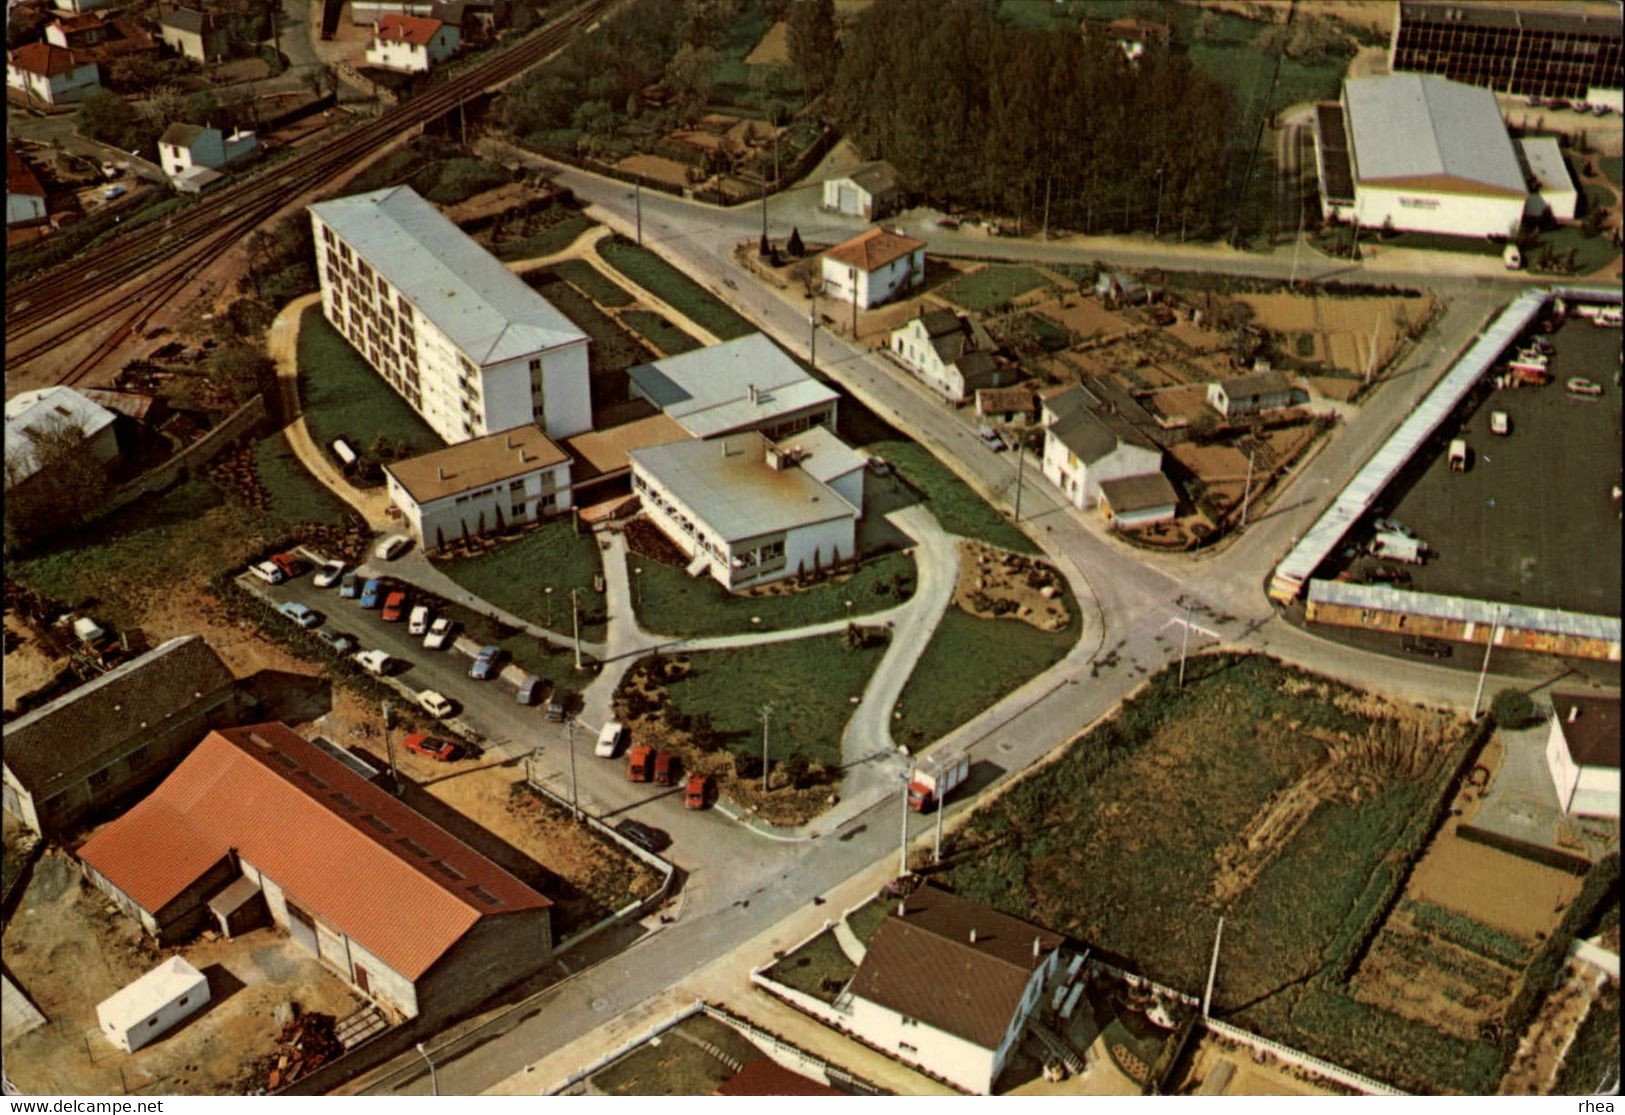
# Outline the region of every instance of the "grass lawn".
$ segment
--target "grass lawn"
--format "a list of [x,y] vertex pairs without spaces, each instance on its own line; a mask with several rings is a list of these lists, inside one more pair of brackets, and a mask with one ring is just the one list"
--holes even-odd
[[775,764],[798,752],[812,763],[838,766],[841,760],[840,738],[853,707],[885,650],[882,646],[857,651],[846,648],[842,634],[688,655],[691,672],[667,685],[668,700],[689,714],[708,712],[713,726],[729,747],[761,750],[760,707],[772,704],[769,732],[769,756]]
[[989,313],[1011,300],[1045,285],[1049,281],[1032,267],[986,266],[952,282],[940,291],[943,296],[972,311]]
[[[1069,591],[1065,597],[1073,619],[1065,631],[1049,633],[1013,619],[981,619],[950,605],[916,665],[899,699],[900,718],[893,722],[893,741],[917,752],[987,708],[1065,656],[1081,634],[1081,616]],[[997,653],[989,653],[990,646],[997,646]]]
[[610,280],[588,261],[580,259],[560,260],[551,266],[550,270],[604,307],[619,307],[631,304],[632,298],[620,285]]
[[300,404],[313,442],[324,449],[336,438],[342,437],[360,454],[367,455],[379,435],[406,447],[410,456],[445,447],[441,439],[326,320],[319,305],[312,305],[302,314],[298,343]]
[[[916,579],[913,558],[893,551],[873,558],[840,582],[828,580],[789,595],[753,597],[729,594],[710,577],[690,578],[685,571],[634,553],[627,554],[628,572],[641,625],[651,632],[677,637],[693,637],[789,629],[845,617],[845,600],[853,601],[852,616],[860,617],[897,606],[912,595]],[[903,577],[905,586],[901,599],[886,591],[895,577]],[[752,617],[760,617],[760,623],[751,623]]]
[[599,255],[614,268],[723,341],[734,339],[757,331],[752,324],[697,283],[649,250],[618,237],[598,243]]
[[581,214],[572,214],[543,231],[522,239],[510,240],[496,245],[490,250],[502,261],[522,260],[548,256],[565,249],[586,231],[596,226],[596,222]]
[[766,974],[771,979],[832,1004],[838,992],[855,974],[856,968],[841,949],[832,929],[823,932],[777,962]]
[[867,946],[888,914],[894,907],[891,901],[878,896],[849,914],[846,919],[848,926],[858,940]]
[[[646,1041],[594,1074],[590,1081],[599,1094],[615,1096],[702,1096],[715,1094],[716,1088],[733,1076],[735,1071],[697,1042],[707,1043],[745,1063],[760,1055],[741,1034],[702,1014],[691,1017]],[[695,1041],[681,1036],[677,1031],[687,1032]],[[723,1030],[733,1041],[715,1030]],[[710,1028],[695,1023],[710,1023]]]
[[645,310],[625,310],[620,315],[621,322],[640,334],[666,356],[673,356],[703,347],[700,342],[670,322],[660,314]]
[[[581,588],[580,606],[584,615],[601,611],[601,596],[592,589],[593,578],[602,571],[596,540],[589,536],[576,537],[568,516],[553,520],[476,557],[435,561],[435,566],[465,589],[496,606],[527,621],[566,635],[570,634],[570,589]],[[582,625],[582,637],[595,641],[602,637],[604,627],[601,621]],[[545,587],[554,589],[549,603]]]
[[300,462],[279,431],[261,439],[255,445],[254,469],[260,484],[270,497],[270,515],[286,528],[302,523],[322,523],[342,525],[349,507],[315,480]]
[[1598,170],[1618,187],[1625,183],[1625,159],[1620,156],[1600,156],[1595,159]]
[[[1560,263],[1566,265],[1568,254],[1571,250],[1575,253],[1575,273],[1583,275],[1597,270],[1620,258],[1621,251],[1614,247],[1606,236],[1585,236],[1577,225],[1571,225],[1540,233],[1540,245],[1552,249]],[[1531,264],[1540,256],[1542,246],[1525,253],[1525,260]]]
[[1403,232],[1387,235],[1362,228],[1360,236],[1362,245],[1374,245],[1397,248],[1445,251],[1472,255],[1501,256],[1505,249],[1505,244],[1490,241],[1482,237],[1466,236],[1455,236],[1417,232]]

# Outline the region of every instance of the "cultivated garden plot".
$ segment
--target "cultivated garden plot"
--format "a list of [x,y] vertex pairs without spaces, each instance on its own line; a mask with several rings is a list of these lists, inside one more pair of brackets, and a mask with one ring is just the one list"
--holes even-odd
[[1307,293],[1278,292],[1242,294],[1238,300],[1254,310],[1253,324],[1280,336],[1282,352],[1307,365],[1322,365],[1330,375],[1308,377],[1318,387],[1325,378],[1331,379],[1325,394],[1339,396],[1344,386],[1335,381],[1366,377],[1368,371],[1379,372],[1388,366],[1410,338],[1419,335],[1439,310],[1436,300],[1429,294],[1329,297],[1312,289]]

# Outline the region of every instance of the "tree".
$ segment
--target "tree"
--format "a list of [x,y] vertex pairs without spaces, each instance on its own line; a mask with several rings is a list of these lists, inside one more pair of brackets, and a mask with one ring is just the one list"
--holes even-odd
[[52,416],[22,434],[25,443],[19,452],[8,448],[5,464],[5,499],[4,534],[7,553],[16,553],[83,524],[105,496],[106,474],[101,461],[86,449],[84,428],[72,420]]
[[1524,692],[1513,688],[1503,688],[1494,695],[1491,705],[1491,714],[1498,726],[1509,729],[1516,729],[1526,726],[1537,717],[1533,700]]
[[800,236],[798,227],[794,227],[786,245],[786,250],[794,258],[801,258],[805,253],[805,246]]
[[81,101],[75,115],[75,126],[80,135],[126,150],[140,148],[148,136],[133,107],[119,95],[103,91],[93,94]]
[[824,93],[832,84],[839,61],[833,0],[804,0],[791,6],[787,19],[788,49],[792,65],[801,78],[803,90],[809,101]]
[[666,76],[674,95],[691,108],[697,108],[708,100],[714,85],[715,71],[722,58],[712,47],[685,44],[673,58],[666,70]]
[[265,395],[268,402],[275,400],[276,370],[274,362],[259,348],[243,343],[228,343],[217,348],[208,358],[205,369],[211,379],[227,388],[236,404],[241,405],[257,395]]

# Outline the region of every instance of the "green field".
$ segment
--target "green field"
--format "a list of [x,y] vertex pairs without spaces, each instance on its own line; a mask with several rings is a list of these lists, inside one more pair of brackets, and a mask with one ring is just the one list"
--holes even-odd
[[[602,596],[593,590],[593,579],[602,569],[596,542],[590,535],[575,536],[569,515],[552,520],[483,554],[468,558],[435,561],[435,566],[469,592],[526,621],[568,636],[571,630],[570,590],[581,589],[578,597],[583,615],[597,617],[602,613]],[[598,618],[582,625],[582,637],[595,641],[603,636],[603,620]]]
[[793,754],[803,755],[810,763],[834,766],[841,762],[840,738],[854,706],[885,648],[847,649],[840,634],[688,655],[692,668],[686,676],[667,683],[667,703],[689,714],[708,712],[712,725],[730,749],[738,747],[760,755],[762,732],[759,711],[764,704],[772,704],[769,734],[769,759],[777,765]]
[[[892,729],[893,741],[913,751],[920,751],[1062,659],[1076,642],[1082,630],[1077,604],[1068,590],[1066,600],[1072,619],[1068,627],[1062,632],[1044,632],[1016,619],[982,619],[950,605],[915,667],[901,695]],[[998,654],[989,654],[988,647],[997,646]]]
[[1616,156],[1601,156],[1596,159],[1597,169],[1617,187],[1625,183],[1625,157]]
[[1574,274],[1587,275],[1620,259],[1621,251],[1613,246],[1606,235],[1586,237],[1578,225],[1568,225],[1541,232],[1538,245],[1525,253],[1526,265],[1535,270],[1543,248],[1550,248],[1566,272],[1570,252],[1574,252]]
[[955,280],[940,290],[942,296],[974,312],[991,313],[1013,299],[1046,285],[1049,281],[1035,269],[1028,267],[987,266]]
[[313,478],[294,453],[281,433],[277,432],[255,442],[254,463],[256,477],[270,499],[269,513],[285,530],[302,523],[342,524],[351,508]]
[[568,282],[603,307],[618,307],[630,305],[633,300],[623,287],[607,278],[600,270],[584,259],[567,259],[551,264],[549,269],[560,278]]
[[651,251],[618,237],[600,242],[597,247],[601,257],[618,271],[721,340],[731,340],[758,331],[752,324],[705,289]]
[[326,320],[319,305],[312,305],[302,314],[298,341],[299,387],[301,408],[313,443],[325,450],[335,438],[342,437],[361,455],[371,455],[371,447],[380,435],[403,447],[410,456],[445,447],[441,439]]
[[670,322],[660,314],[644,310],[625,310],[620,315],[621,322],[641,335],[662,353],[668,357],[704,347],[697,340]]
[[564,250],[589,229],[596,227],[596,223],[580,213],[569,215],[544,230],[523,238],[503,241],[490,249],[499,260],[508,261],[541,258]]
[[[916,579],[913,558],[893,551],[867,560],[855,573],[838,581],[827,580],[789,595],[755,597],[730,594],[710,577],[690,578],[685,571],[634,553],[628,553],[627,564],[640,624],[649,632],[683,638],[790,629],[842,618],[848,614],[845,601],[852,601],[851,615],[858,618],[894,607],[911,597]],[[898,577],[902,586],[901,596],[894,596],[889,589]]]

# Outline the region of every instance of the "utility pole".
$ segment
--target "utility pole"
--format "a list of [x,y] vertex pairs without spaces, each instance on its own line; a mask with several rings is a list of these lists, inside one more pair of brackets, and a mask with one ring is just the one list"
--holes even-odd
[[809,314],[809,365],[816,371],[816,340],[817,318],[817,300],[816,292],[810,295]]
[[1497,607],[1495,619],[1492,623],[1476,689],[1472,715],[1476,719],[1479,714],[1479,706],[1487,677],[1487,672],[1493,647],[1500,629],[1500,621],[1502,610]]
[[759,715],[762,721],[763,733],[763,758],[762,789],[765,794],[768,790],[769,760],[769,719],[774,709],[772,703],[766,703],[759,707]]
[[849,277],[852,300],[852,327],[851,331],[852,339],[856,342],[858,335],[858,290],[856,280],[856,269],[849,267]]
[[1182,689],[1185,675],[1186,662],[1192,610],[1191,605],[1187,602],[1183,629],[1179,675],[1178,678],[1178,688]]
[[763,240],[766,240],[768,233],[767,202],[767,183],[764,175],[761,185],[761,199],[762,235]]
[[567,746],[569,754],[571,778],[571,797],[572,809],[575,820],[579,823],[581,819],[581,813],[578,802],[576,768],[576,759],[573,740],[574,717],[566,721],[567,741]]
[[908,779],[906,775],[903,780],[901,799],[902,812],[901,817],[901,832],[899,852],[899,861],[898,878],[908,875],[907,854],[908,832],[908,816],[909,812],[908,801]]
[[427,1064],[429,1069],[432,1095],[438,1098],[439,1094],[436,1067],[426,1050],[423,1042],[416,1042],[417,1051]]
[[1162,205],[1164,184],[1165,184],[1164,168],[1158,167],[1155,173],[1158,183],[1158,191],[1157,206],[1154,227],[1154,239],[1160,240],[1160,220]]
[[945,801],[939,797],[936,802],[935,835],[933,857],[933,863],[941,864],[941,848],[944,812],[946,808]]
[[1026,430],[1021,430],[1018,434],[1015,444],[1018,464],[1017,473],[1017,485],[1015,497],[1013,518],[1014,522],[1019,523],[1021,518],[1021,503],[1026,442]]
[[1241,514],[1240,525],[1243,529],[1247,524],[1248,512],[1250,500],[1250,487],[1253,471],[1255,447],[1249,449],[1248,468],[1244,490],[1244,499]]
[[1364,382],[1366,387],[1369,388],[1374,371],[1377,357],[1377,345],[1378,331],[1381,320],[1380,314],[1373,321],[1373,331],[1368,358],[1368,366]]
[[638,246],[642,247],[641,220],[641,177],[635,184],[636,239]]
[[1048,243],[1048,231],[1052,178],[1046,175],[1046,181],[1041,242]]
[[1218,922],[1210,965],[1210,969],[1203,1001],[1203,1017],[1207,1019],[1210,1015],[1210,1007],[1212,994],[1215,981],[1224,921],[1222,914]]
[[382,702],[382,711],[387,755],[391,776],[397,796],[401,791],[401,784],[396,765],[392,734],[392,705],[390,700],[386,698]]
[[570,594],[572,610],[572,623],[574,650],[574,668],[577,672],[581,672],[583,668],[581,650],[579,623],[578,588],[572,588]]
[[1294,247],[1293,261],[1289,283],[1289,287],[1295,287],[1301,247],[1303,238],[1304,210],[1303,200],[1300,194],[1298,232]]

